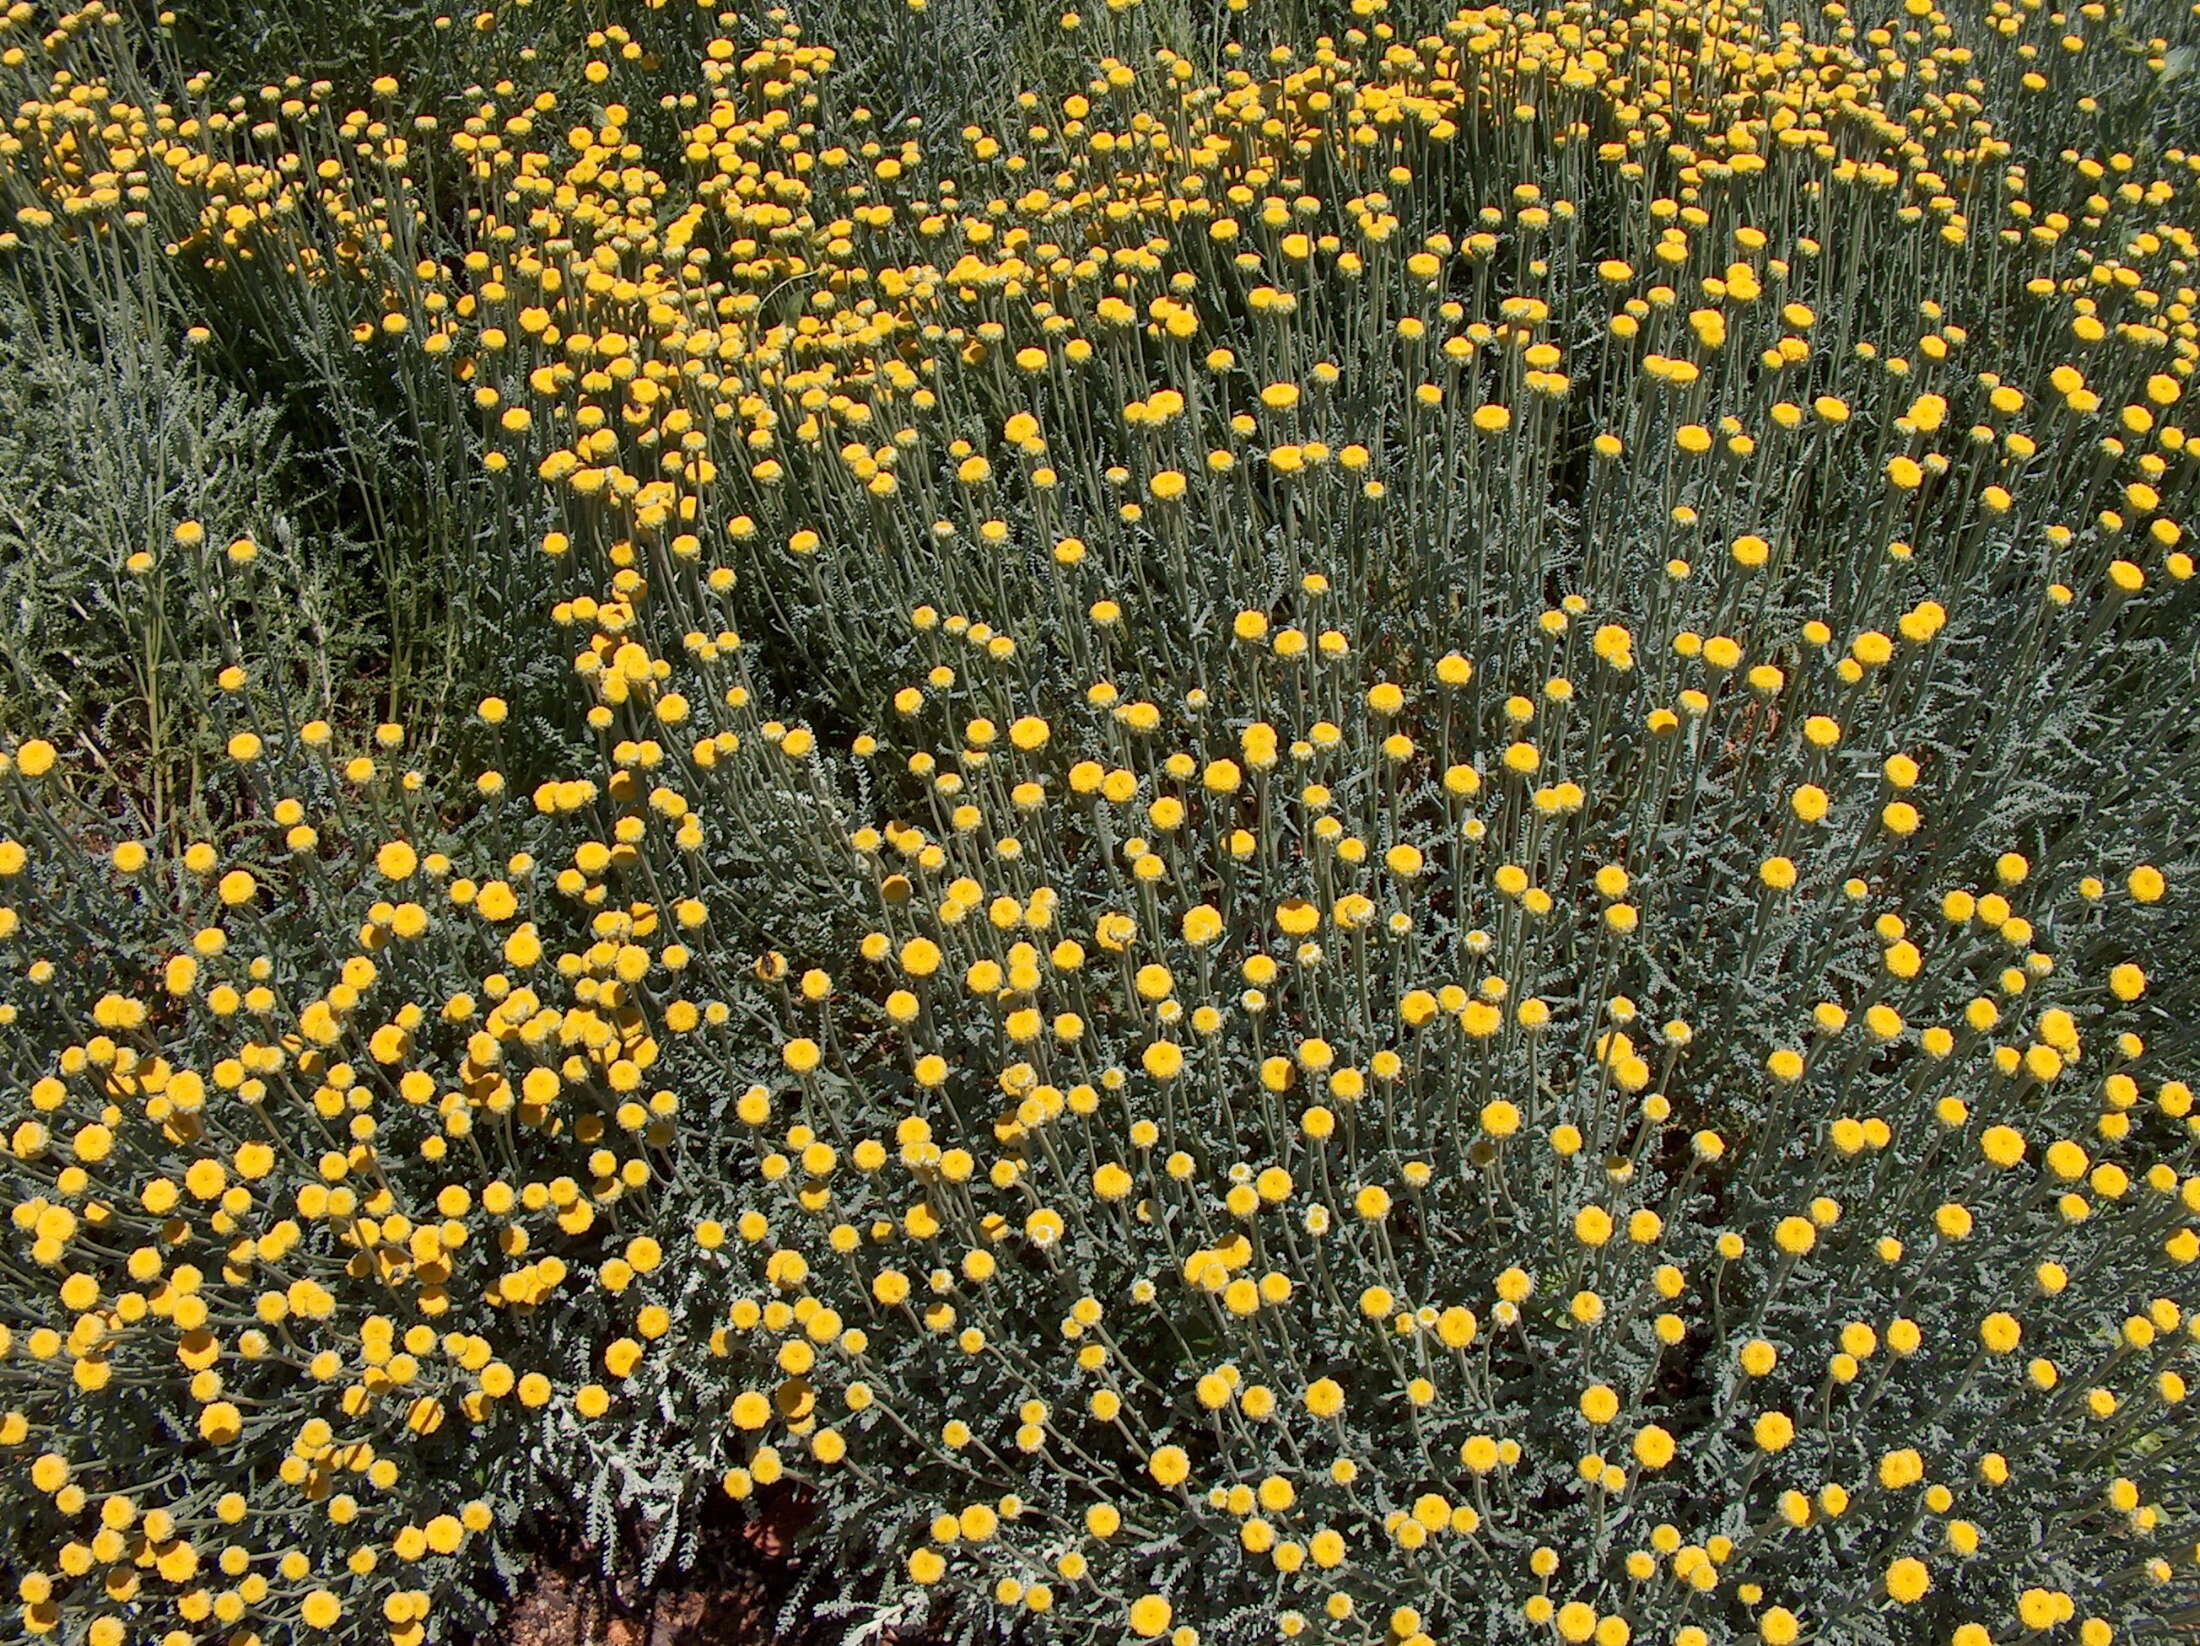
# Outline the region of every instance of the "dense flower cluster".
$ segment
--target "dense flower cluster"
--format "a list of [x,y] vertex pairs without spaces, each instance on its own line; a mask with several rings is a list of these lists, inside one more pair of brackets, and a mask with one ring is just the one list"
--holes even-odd
[[455,121],[302,83],[185,107],[136,86],[125,18],[99,2],[60,19],[9,10],[0,251],[71,281],[164,259],[263,315],[348,304],[349,347],[433,363],[450,435],[508,487],[560,597],[496,644],[563,655],[594,765],[544,771],[498,695],[445,747],[311,717],[252,657],[252,608],[284,597],[243,521],[117,548],[124,590],[187,580],[237,617],[204,645],[205,714],[227,751],[200,810],[137,829],[84,803],[92,751],[26,738],[0,769],[0,1492],[16,1634],[86,1641],[422,1640],[467,1625],[523,1514],[582,1493],[599,1536],[638,1523],[651,1567],[690,1547],[705,1498],[798,1487],[876,1622],[1053,1639],[1669,1642],[2148,1640],[2200,1602],[2200,1208],[2190,671],[2197,157],[2148,135],[2173,48],[2105,3],[1797,12],[1727,0],[1438,12],[1361,0],[1330,20],[1120,2],[1058,26],[1087,63],[937,154],[833,94],[834,55],[776,12],[594,32],[581,87],[496,82]]

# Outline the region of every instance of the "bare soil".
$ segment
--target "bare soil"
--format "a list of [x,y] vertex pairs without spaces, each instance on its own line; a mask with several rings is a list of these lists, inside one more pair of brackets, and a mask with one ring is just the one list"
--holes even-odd
[[798,1498],[783,1495],[760,1502],[746,1519],[732,1516],[706,1528],[702,1555],[692,1570],[668,1575],[648,1591],[633,1596],[605,1576],[592,1550],[563,1546],[542,1556],[507,1610],[476,1646],[809,1646],[813,1632],[805,1627],[779,1630],[776,1619],[802,1571],[793,1541],[808,1518],[808,1509]]

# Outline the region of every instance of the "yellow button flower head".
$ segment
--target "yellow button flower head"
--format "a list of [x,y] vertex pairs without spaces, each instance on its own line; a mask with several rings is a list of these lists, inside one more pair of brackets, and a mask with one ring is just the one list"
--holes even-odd
[[1173,1608],[1167,1599],[1157,1594],[1147,1594],[1132,1602],[1128,1610],[1127,1622],[1131,1633],[1140,1639],[1156,1639],[1168,1631],[1174,1616]]
[[299,1616],[305,1626],[316,1631],[325,1631],[334,1627],[341,1617],[343,1608],[338,1596],[327,1589],[316,1589],[305,1596],[301,1602]]
[[1213,943],[1221,936],[1224,926],[1222,914],[1211,905],[1202,903],[1185,912],[1180,923],[1180,932],[1185,941],[1197,947]]
[[242,1414],[234,1404],[224,1401],[217,1401],[203,1408],[199,1415],[198,1430],[202,1438],[216,1445],[225,1445],[235,1441],[242,1434]]
[[1885,1584],[1888,1595],[1896,1602],[1905,1606],[1917,1604],[1933,1587],[1930,1574],[1923,1562],[1913,1557],[1902,1557],[1893,1562],[1885,1572]]
[[1173,1080],[1183,1069],[1184,1057],[1182,1047],[1166,1039],[1150,1043],[1141,1054],[1141,1062],[1147,1073],[1157,1080]]

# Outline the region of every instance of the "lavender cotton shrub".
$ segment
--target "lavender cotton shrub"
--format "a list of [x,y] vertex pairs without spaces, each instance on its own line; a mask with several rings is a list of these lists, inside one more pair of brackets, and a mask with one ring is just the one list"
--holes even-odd
[[[1013,59],[1046,84],[970,87],[969,123],[943,143],[842,94],[837,52],[787,13],[645,7],[630,28],[566,17],[583,72],[553,85],[503,7],[456,21],[499,72],[432,116],[393,78],[222,93],[92,5],[7,12],[0,260],[51,292],[167,269],[165,322],[243,345],[313,315],[401,386],[417,440],[504,523],[481,535],[478,714],[440,738],[316,711],[262,655],[288,588],[243,519],[163,521],[114,551],[111,601],[197,691],[193,805],[129,813],[98,722],[27,723],[0,768],[0,1554],[16,1597],[0,1635],[102,1645],[465,1639],[528,1554],[526,1517],[566,1511],[644,1580],[694,1558],[707,1510],[793,1492],[815,1508],[809,1614],[962,1641],[1966,1645],[2165,1640],[2200,1611],[2200,1042],[2192,407],[2198,156],[2173,143],[2200,25],[2166,5],[1587,3],[1536,10],[1133,0],[1032,18]],[[953,4],[837,8],[869,86],[898,49],[940,62]],[[569,706],[563,732],[513,718],[506,678]]]

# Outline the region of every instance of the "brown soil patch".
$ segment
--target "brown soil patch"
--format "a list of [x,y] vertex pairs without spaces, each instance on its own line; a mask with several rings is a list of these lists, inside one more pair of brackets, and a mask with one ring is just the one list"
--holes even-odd
[[794,1542],[810,1514],[801,1500],[784,1494],[760,1502],[751,1517],[706,1526],[702,1554],[693,1570],[665,1575],[652,1589],[635,1596],[606,1578],[591,1551],[568,1547],[543,1555],[498,1623],[483,1635],[477,1646],[808,1646],[809,1630],[778,1631],[774,1623],[802,1570]]
[[772,1607],[748,1584],[702,1589],[684,1582],[654,1591],[635,1609],[622,1608],[603,1581],[593,1573],[546,1565],[539,1569],[483,1646],[780,1646],[770,1625]]

